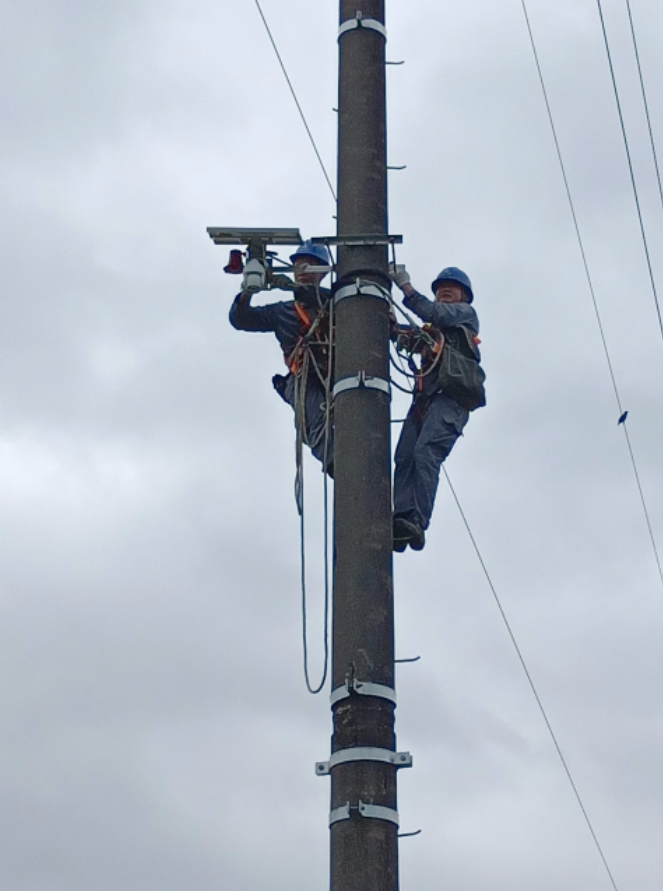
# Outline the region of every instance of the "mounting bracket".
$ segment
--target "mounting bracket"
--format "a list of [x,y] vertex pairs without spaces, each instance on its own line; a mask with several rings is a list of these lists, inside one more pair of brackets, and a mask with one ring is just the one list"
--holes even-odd
[[364,371],[360,371],[357,375],[351,376],[338,380],[334,385],[332,391],[332,398],[336,398],[341,393],[349,390],[358,389],[372,389],[382,391],[391,398],[391,387],[389,381],[384,379],[368,375]]
[[329,822],[330,827],[338,822],[351,819],[352,811],[358,811],[361,817],[365,818],[376,819],[387,821],[399,826],[399,816],[396,810],[382,806],[364,803],[360,799],[357,806],[352,806],[349,802],[345,805],[330,811]]
[[390,764],[398,768],[412,767],[413,761],[412,755],[408,752],[396,752],[387,749],[368,747],[354,747],[340,750],[332,754],[329,761],[316,763],[316,776],[328,776],[333,768],[339,764],[363,761],[376,762]]
[[340,300],[351,297],[367,296],[384,300],[390,303],[391,299],[388,291],[375,283],[362,281],[359,277],[353,283],[343,286],[337,290],[334,295],[334,301],[336,305]]
[[395,705],[397,704],[396,691],[388,686],[361,681],[354,677],[352,678],[347,678],[344,686],[334,689],[330,696],[330,703],[332,707],[338,702],[355,694],[380,698],[389,700]]
[[363,12],[357,11],[355,19],[351,19],[346,21],[340,26],[338,34],[338,40],[346,32],[359,28],[364,28],[376,31],[382,35],[386,42],[387,36],[387,31],[384,25],[376,19],[368,18],[363,18]]

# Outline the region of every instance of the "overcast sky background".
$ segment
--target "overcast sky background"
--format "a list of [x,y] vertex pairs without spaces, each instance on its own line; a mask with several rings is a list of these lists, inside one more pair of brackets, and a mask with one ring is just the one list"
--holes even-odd
[[[314,761],[328,757],[331,723],[327,695],[309,697],[303,685],[292,418],[269,384],[282,361],[274,338],[235,332],[226,317],[238,281],[222,274],[228,254],[208,241],[207,225],[298,226],[305,236],[334,233],[333,203],[252,0],[3,1],[2,5],[0,427],[0,886],[3,891],[200,891],[211,889],[322,891],[328,884],[328,780],[314,777]],[[388,58],[407,64],[388,69],[389,163],[408,167],[390,174],[390,230],[405,237],[398,254],[423,292],[442,266],[459,265],[472,276],[481,323],[489,406],[475,414],[446,465],[621,891],[660,891],[663,872],[663,719],[661,713],[663,594],[575,237],[519,1],[388,3]],[[415,767],[399,775],[401,830],[424,832],[401,843],[402,889],[473,891],[602,891],[610,886],[444,479],[425,551],[395,557],[398,656],[423,658],[398,670],[398,747],[413,752]],[[663,350],[594,0],[529,0],[530,13],[653,529],[663,549]],[[332,177],[336,148],[337,4],[308,0],[262,0],[263,8]],[[663,222],[623,0],[604,2],[656,279],[663,292]],[[631,0],[655,133],[663,155],[663,6],[656,0]],[[321,474],[308,464],[312,672],[321,666]]]

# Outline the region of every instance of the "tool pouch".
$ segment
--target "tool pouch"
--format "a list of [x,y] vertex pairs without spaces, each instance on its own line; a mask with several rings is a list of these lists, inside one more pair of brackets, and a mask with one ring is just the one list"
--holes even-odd
[[479,355],[470,330],[463,326],[444,330],[445,341],[439,365],[438,384],[441,390],[468,411],[472,411],[486,404],[485,385],[485,374],[479,363]]

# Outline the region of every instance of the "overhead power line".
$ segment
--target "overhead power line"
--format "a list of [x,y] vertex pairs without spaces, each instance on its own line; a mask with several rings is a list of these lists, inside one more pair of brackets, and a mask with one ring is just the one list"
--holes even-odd
[[466,516],[463,510],[446,468],[442,465],[451,492],[497,606],[526,677],[571,787],[614,890],[619,891],[612,873],[577,786],[572,775],[535,684],[499,597],[483,558]]
[[292,96],[321,169],[334,200],[336,202],[336,194],[317,146],[289,76],[271,31],[267,22],[260,4],[258,0],[254,0],[270,41],[272,45]]
[[606,53],[610,71],[613,89],[617,107],[630,175],[631,183],[634,196],[644,250],[661,333],[663,338],[663,322],[651,261],[640,204],[631,156],[614,69],[603,13],[601,0],[597,0],[598,9]]
[[646,523],[661,583],[663,587],[663,570],[645,496],[643,490],[635,456],[628,430],[621,399],[593,283],[581,234],[574,203],[546,87],[525,0],[521,1],[531,46],[550,125],[575,231],[601,339],[606,360],[619,412],[620,424],[623,428],[626,442]]
[[630,0],[626,0],[626,3],[635,55],[644,107],[648,128],[650,141],[655,168],[662,208],[663,210],[663,190],[655,145],[648,104],[644,82],[635,30],[631,11]]

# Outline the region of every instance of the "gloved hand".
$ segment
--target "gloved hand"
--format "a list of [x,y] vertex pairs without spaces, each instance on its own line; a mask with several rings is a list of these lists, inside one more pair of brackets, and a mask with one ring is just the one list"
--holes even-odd
[[276,273],[271,278],[271,287],[284,290],[294,290],[296,286],[292,279],[287,276]]
[[404,265],[398,265],[390,264],[389,271],[389,275],[391,279],[401,290],[405,284],[410,284],[411,278]]
[[266,269],[263,263],[258,259],[255,258],[248,261],[245,266],[243,276],[243,292],[252,292],[264,289],[266,281]]
[[413,352],[413,347],[412,349],[413,342],[416,332],[414,328],[409,327],[407,328],[399,327],[396,339],[396,348],[398,352]]

